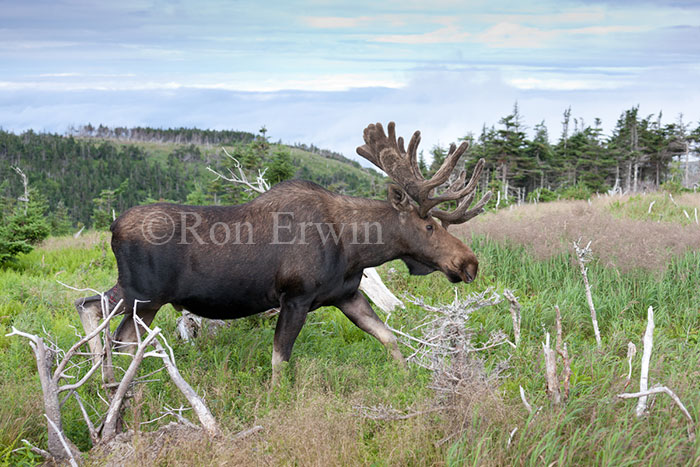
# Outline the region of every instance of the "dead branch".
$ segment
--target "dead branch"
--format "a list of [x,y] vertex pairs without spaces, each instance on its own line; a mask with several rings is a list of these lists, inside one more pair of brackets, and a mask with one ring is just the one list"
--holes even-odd
[[585,248],[581,248],[579,244],[581,239],[573,243],[574,248],[583,278],[588,305],[590,310],[592,323],[596,340],[597,346],[600,350],[602,346],[596,311],[593,302],[590,285],[587,274],[587,269],[585,264],[591,260],[592,251],[590,248],[591,242],[589,241]]
[[390,421],[405,420],[428,414],[447,410],[454,407],[439,406],[424,410],[411,412],[402,412],[390,406],[379,405],[370,407],[362,406],[354,406],[353,408],[364,418],[375,420]]
[[556,368],[556,354],[550,345],[550,335],[547,331],[545,340],[542,344],[545,363],[546,389],[551,400],[554,405],[559,405],[561,402],[561,397]]
[[249,181],[240,162],[233,156],[227,152],[225,148],[222,148],[225,154],[228,157],[234,162],[238,175],[231,169],[227,169],[230,176],[226,176],[208,166],[207,170],[217,175],[217,179],[219,178],[236,184],[243,185],[248,192],[252,191],[260,194],[270,190],[270,185],[264,177],[267,168],[258,171],[258,174],[254,182]]
[[514,342],[516,346],[519,345],[520,339],[521,317],[521,306],[512,291],[508,289],[504,289],[503,295],[510,303],[510,311],[513,323],[514,335]]
[[368,268],[363,271],[362,278],[360,284],[360,290],[365,293],[376,306],[386,313],[390,313],[395,307],[405,308],[404,304],[390,291],[382,281],[375,268]]
[[245,438],[254,434],[264,429],[264,427],[259,425],[256,425],[248,429],[242,431],[233,436],[233,440],[239,440]]
[[[643,351],[640,378],[640,393],[647,391],[648,385],[648,378],[649,368],[653,344],[654,319],[653,314],[653,307],[649,305],[648,312],[648,320],[646,330],[643,339]],[[636,415],[638,418],[644,416],[647,410],[647,396],[640,396],[636,409]]]
[[[137,327],[137,343],[131,343],[137,346],[134,356],[125,354],[133,358],[120,381],[116,380],[112,363],[112,342],[108,324],[121,310],[123,302],[119,302],[108,315],[107,301],[102,299],[102,320],[90,320],[86,336],[77,335],[78,340],[65,352],[49,339],[13,329],[7,336],[17,335],[28,339],[36,358],[38,371],[41,382],[48,428],[48,451],[33,450],[54,459],[68,461],[74,466],[81,453],[65,435],[61,422],[61,407],[70,396],[74,396],[90,434],[93,444],[108,442],[121,430],[121,419],[125,401],[131,387],[153,373],[137,379],[136,374],[145,356],[156,356],[163,359],[166,369],[177,386],[191,403],[207,433],[212,434],[218,433],[215,420],[203,402],[181,376],[175,365],[172,350],[158,328],[149,329],[134,310],[133,318]],[[101,367],[103,374],[103,388],[107,394],[106,398],[98,391],[98,396],[104,401],[108,408],[100,426],[96,427],[76,390],[84,386]],[[82,352],[80,348],[98,338],[101,332],[104,340],[100,345],[101,353],[97,356],[91,352]],[[59,395],[62,391],[69,394],[59,403]],[[75,382],[61,385],[61,380],[69,379]],[[155,351],[147,352],[149,345],[155,346]]]
[[71,442],[70,450],[72,450],[71,456],[66,456],[66,451],[64,447],[66,443],[63,434],[59,398],[58,383],[53,378],[51,374],[51,370],[53,354],[46,345],[41,337],[19,331],[12,326],[12,332],[6,334],[6,338],[15,335],[27,338],[35,355],[36,363],[42,389],[45,414],[48,425],[48,451],[55,459],[69,459],[74,453],[78,455],[79,451]]
[[117,425],[120,418],[122,407],[122,403],[128,389],[129,389],[139,367],[143,360],[146,348],[156,339],[157,335],[162,331],[156,326],[143,341],[139,343],[133,357],[132,361],[117,388],[113,396],[106,416],[103,425],[101,434],[103,442],[109,442],[117,433]]
[[[21,439],[22,443],[24,443],[30,451],[41,456],[47,460],[52,460],[53,456],[49,452],[39,448],[31,444],[28,440],[24,439]],[[22,448],[17,448],[19,449],[13,450],[13,452],[21,449]]]
[[687,429],[690,442],[695,442],[695,424],[689,412],[676,394],[672,390],[665,386],[657,386],[651,389],[634,393],[628,393],[618,394],[617,397],[623,399],[639,398],[641,400],[642,398],[646,399],[648,396],[660,393],[664,393],[670,396],[674,402],[679,408],[687,420]]
[[[158,339],[153,342],[157,352],[152,354],[162,359],[169,374],[174,383],[187,399],[208,435],[212,436],[216,436],[219,432],[218,426],[215,419],[209,410],[206,405],[193,389],[181,375],[175,364],[171,348],[170,353],[166,352]],[[159,337],[165,341],[164,336]]]
[[632,372],[632,362],[637,351],[635,344],[629,341],[628,346],[628,350],[627,355],[629,370],[626,380],[625,387],[626,388],[629,384],[631,380]]
[[520,394],[522,402],[529,414],[532,414],[533,412],[532,406],[529,404],[526,398],[524,390],[522,386],[519,386]]
[[57,434],[71,467],[79,467],[76,461],[71,448],[75,449],[75,446],[69,446],[63,434],[63,430],[58,428],[54,422],[45,414],[44,415],[48,423],[51,427]]
[[562,360],[563,371],[561,379],[563,387],[564,399],[567,400],[569,396],[569,389],[571,372],[570,361],[566,343],[563,343],[562,330],[562,324],[561,313],[558,305],[555,305],[557,335],[556,350]]

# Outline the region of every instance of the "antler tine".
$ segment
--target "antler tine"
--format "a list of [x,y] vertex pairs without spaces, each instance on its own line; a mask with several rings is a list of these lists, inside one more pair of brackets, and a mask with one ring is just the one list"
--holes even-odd
[[[418,205],[418,214],[422,217],[432,214],[442,220],[444,224],[464,222],[479,213],[490,197],[489,192],[472,210],[468,210],[473,198],[484,163],[483,159],[478,161],[469,182],[465,186],[466,174],[462,172],[455,183],[444,193],[433,198],[431,195],[433,190],[447,181],[459,160],[468,147],[468,142],[463,142],[458,146],[452,144],[445,160],[437,172],[427,181],[423,176],[417,162],[417,149],[421,139],[420,131],[415,131],[409,142],[407,152],[404,148],[404,139],[396,136],[395,122],[389,122],[387,136],[381,123],[371,124],[364,130],[364,145],[357,148],[357,152],[382,170],[399,185]],[[433,209],[437,204],[454,200],[461,200],[456,211],[448,212]]]
[[451,146],[450,151],[442,165],[429,181],[427,181],[424,188],[428,193],[433,189],[441,185],[447,180],[454,169],[460,158],[469,146],[469,142],[463,141],[459,147],[454,150],[454,144]]
[[478,184],[479,178],[485,163],[483,158],[477,162],[469,182],[465,186],[464,184],[466,177],[466,172],[462,171],[457,181],[451,184],[450,188],[444,193],[434,198],[430,198],[421,206],[421,210],[426,213],[430,212],[432,208],[441,203],[448,201],[458,200],[474,192]]
[[475,191],[462,200],[454,211],[448,212],[436,209],[431,210],[430,214],[434,217],[441,220],[443,227],[447,228],[450,224],[460,224],[468,221],[484,211],[484,206],[488,203],[493,193],[489,190],[472,209],[469,209],[475,195]]
[[[430,214],[441,220],[445,227],[450,224],[457,224],[465,222],[482,212],[484,207],[491,197],[491,192],[487,192],[472,210],[468,210],[475,197],[478,180],[485,164],[483,157],[477,162],[469,182],[462,189],[456,190],[452,188],[442,195],[434,198],[437,202],[431,206]],[[432,209],[433,206],[445,201],[455,200],[463,198],[459,203],[456,209],[451,212],[444,211],[437,209]],[[462,172],[460,179],[461,183],[452,186],[458,186],[462,183],[466,172]]]

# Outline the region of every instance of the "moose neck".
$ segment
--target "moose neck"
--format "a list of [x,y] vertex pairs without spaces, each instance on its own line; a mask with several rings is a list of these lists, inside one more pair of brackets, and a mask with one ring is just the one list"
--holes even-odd
[[401,238],[399,214],[388,202],[383,201],[353,198],[348,199],[350,206],[338,210],[336,216],[336,224],[344,225],[342,237],[343,246],[348,263],[349,271],[353,273],[360,273],[364,268],[377,266],[406,254],[404,247],[405,243]]

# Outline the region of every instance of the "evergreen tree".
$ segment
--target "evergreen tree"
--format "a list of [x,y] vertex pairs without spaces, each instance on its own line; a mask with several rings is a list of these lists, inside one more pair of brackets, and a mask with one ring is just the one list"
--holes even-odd
[[291,155],[288,149],[278,146],[278,149],[274,151],[265,171],[265,179],[272,185],[291,178],[295,175],[296,170],[292,162]]
[[32,250],[34,246],[48,236],[50,228],[45,215],[47,208],[46,200],[34,190],[30,190],[29,201],[16,203],[10,215],[1,215],[0,220],[0,264],[5,263],[21,253],[27,253]]

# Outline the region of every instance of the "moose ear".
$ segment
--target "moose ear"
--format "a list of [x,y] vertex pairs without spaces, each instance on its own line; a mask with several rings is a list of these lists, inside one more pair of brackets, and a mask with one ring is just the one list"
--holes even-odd
[[410,211],[412,208],[409,197],[403,189],[396,185],[390,184],[387,189],[388,195],[388,200],[397,211]]

